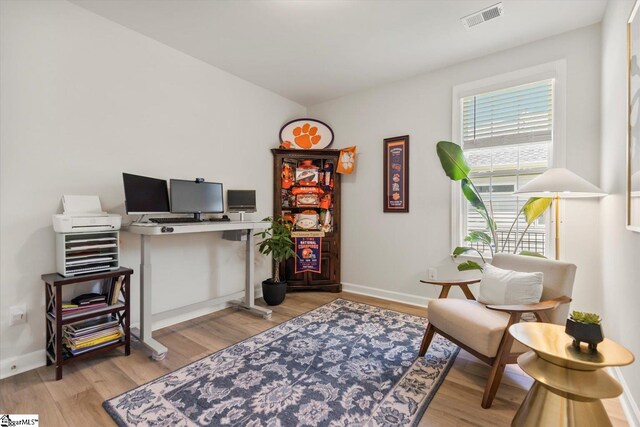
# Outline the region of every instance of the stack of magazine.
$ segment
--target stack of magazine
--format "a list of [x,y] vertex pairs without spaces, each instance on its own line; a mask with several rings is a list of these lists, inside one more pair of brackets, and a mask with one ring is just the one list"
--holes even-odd
[[70,355],[75,356],[102,347],[115,343],[121,340],[124,335],[118,321],[109,316],[103,317],[75,323],[63,326],[63,342],[67,351]]

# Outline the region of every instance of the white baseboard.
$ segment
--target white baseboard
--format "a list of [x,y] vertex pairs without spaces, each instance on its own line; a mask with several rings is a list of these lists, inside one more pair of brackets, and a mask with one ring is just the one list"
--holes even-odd
[[[158,329],[169,326],[215,312],[229,307],[227,301],[244,297],[244,290],[231,295],[218,299],[194,304],[184,307],[154,315],[152,326],[152,330]],[[44,349],[25,354],[0,360],[0,379],[2,379],[22,373],[46,365],[45,352]],[[262,290],[260,284],[255,290],[255,297],[258,298],[262,297]],[[139,327],[139,323],[132,323],[131,327]]]
[[609,368],[609,373],[623,386],[623,393],[620,397],[620,402],[630,427],[640,427],[640,410],[632,395],[619,367]]
[[2,379],[44,366],[46,363],[45,354],[45,350],[38,350],[27,354],[1,360],[0,361],[0,379]]
[[410,294],[387,290],[344,282],[342,282],[342,287],[343,291],[363,295],[370,296],[392,301],[420,307],[426,307],[432,298],[418,296]]

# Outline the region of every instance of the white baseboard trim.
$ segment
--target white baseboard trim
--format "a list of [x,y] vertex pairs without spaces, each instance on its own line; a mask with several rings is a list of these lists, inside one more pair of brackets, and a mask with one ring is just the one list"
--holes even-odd
[[342,282],[342,287],[343,291],[363,295],[370,296],[392,301],[425,308],[428,304],[428,303],[432,298],[418,296],[410,294],[387,290],[344,282]]
[[[241,299],[244,295],[244,290],[221,298],[197,303],[187,306],[157,314],[153,316],[152,330],[160,329],[169,326],[215,312],[229,307],[227,302],[234,299]],[[0,379],[6,378],[34,369],[41,367],[46,365],[45,350],[39,350],[23,355],[8,358],[0,360]],[[255,290],[255,297],[258,298],[262,297],[262,293],[261,284]],[[131,323],[131,327],[139,327],[139,322]]]
[[640,410],[632,395],[619,367],[609,368],[609,373],[623,386],[623,393],[620,397],[620,402],[630,427],[640,427]]
[[46,365],[45,350],[38,350],[27,354],[0,360],[0,379],[2,379],[28,371]]

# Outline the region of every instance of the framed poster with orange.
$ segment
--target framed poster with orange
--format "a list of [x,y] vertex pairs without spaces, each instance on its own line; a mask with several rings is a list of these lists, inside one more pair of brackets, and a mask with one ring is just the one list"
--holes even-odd
[[384,179],[384,212],[401,212],[405,213],[409,212],[409,136],[406,135],[397,137],[384,139],[384,171],[383,175]]

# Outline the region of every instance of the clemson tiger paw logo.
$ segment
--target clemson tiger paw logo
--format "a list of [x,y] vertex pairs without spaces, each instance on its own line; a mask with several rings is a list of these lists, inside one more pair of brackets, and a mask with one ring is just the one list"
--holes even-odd
[[[317,134],[318,130],[317,126],[312,126],[308,123],[306,123],[302,126],[299,126],[293,129],[294,141],[296,145],[304,149],[310,149],[314,145],[318,144],[322,137]],[[292,145],[291,141],[284,141],[281,145],[285,148],[290,148]]]

